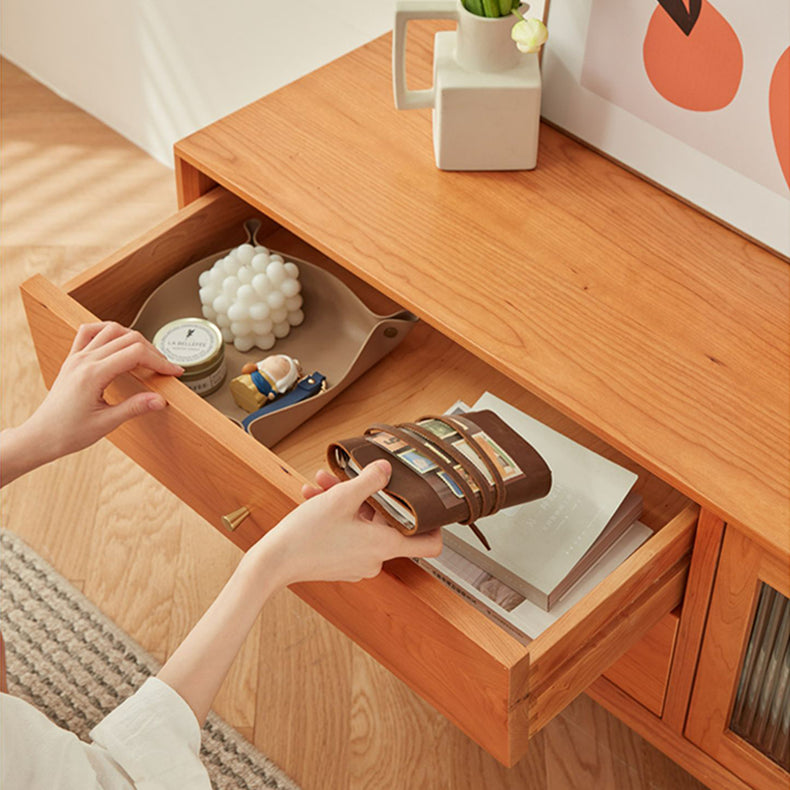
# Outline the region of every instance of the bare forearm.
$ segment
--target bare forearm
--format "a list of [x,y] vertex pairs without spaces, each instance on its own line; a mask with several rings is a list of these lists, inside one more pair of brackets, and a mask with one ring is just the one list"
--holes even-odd
[[0,435],[0,485],[5,485],[38,467],[43,465],[54,459],[56,455],[47,438],[32,422],[28,421],[17,427],[4,429]]
[[205,721],[215,696],[266,600],[282,586],[276,573],[277,562],[276,549],[268,544],[264,537],[243,559],[217,598],[159,672],[158,677],[177,691],[190,706],[201,724]]
[[438,531],[409,538],[383,523],[362,518],[360,514],[368,497],[383,487],[391,472],[387,462],[378,462],[368,466],[353,480],[325,487],[330,489],[320,493],[308,490],[308,500],[295,509],[248,551],[222,592],[159,673],[158,677],[177,691],[186,700],[202,724],[229,668],[264,603],[276,591],[294,582],[325,581],[355,581],[375,576],[380,572],[383,561],[398,556],[437,556],[441,550],[441,535]]

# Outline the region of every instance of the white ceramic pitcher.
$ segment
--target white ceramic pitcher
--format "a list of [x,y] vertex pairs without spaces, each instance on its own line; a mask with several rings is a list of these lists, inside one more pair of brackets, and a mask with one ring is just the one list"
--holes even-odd
[[[531,169],[536,166],[540,111],[541,83],[538,55],[520,53],[510,35],[516,17],[486,18],[475,15],[466,10],[460,0],[397,0],[393,38],[393,82],[396,108],[401,109],[433,108],[433,135],[436,166],[445,170],[508,170]],[[409,90],[406,86],[405,54],[407,22],[411,19],[456,19],[458,24],[456,31],[443,31],[436,34],[434,44],[433,85],[429,90]]]

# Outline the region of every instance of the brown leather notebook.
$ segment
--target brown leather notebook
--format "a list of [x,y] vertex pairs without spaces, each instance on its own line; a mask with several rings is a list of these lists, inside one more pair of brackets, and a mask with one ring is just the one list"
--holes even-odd
[[551,471],[537,451],[492,411],[486,410],[455,415],[427,416],[415,422],[395,426],[380,424],[372,425],[364,435],[334,442],[327,449],[328,465],[341,480],[356,476],[363,467],[378,459],[391,461],[392,474],[388,485],[370,501],[374,508],[403,533],[410,535],[428,531],[453,523],[469,524],[488,549],[487,542],[475,525],[476,520],[503,508],[528,502],[545,496],[551,488]]

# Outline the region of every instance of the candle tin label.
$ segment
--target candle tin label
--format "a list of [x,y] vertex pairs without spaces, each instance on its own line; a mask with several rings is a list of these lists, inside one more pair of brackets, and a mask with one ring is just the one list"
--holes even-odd
[[226,367],[224,355],[224,343],[219,328],[211,322],[201,318],[183,318],[171,322],[160,328],[156,334],[153,343],[171,362],[181,365],[184,369],[184,373],[180,378],[183,383],[199,395],[204,396],[212,393],[222,384],[226,375]]
[[182,319],[168,323],[158,331],[154,339],[154,345],[172,362],[186,368],[207,363],[222,347],[222,338],[217,327],[209,322],[201,319]]
[[215,370],[205,377],[185,380],[182,378],[187,387],[198,394],[204,396],[212,393],[217,390],[224,380],[226,376],[226,365],[223,357],[220,367]]

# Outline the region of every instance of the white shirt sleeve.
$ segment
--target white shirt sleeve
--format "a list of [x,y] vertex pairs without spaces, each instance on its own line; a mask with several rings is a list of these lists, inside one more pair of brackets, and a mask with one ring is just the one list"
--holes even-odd
[[200,727],[192,710],[178,693],[157,677],[147,679],[141,688],[111,713],[91,731],[90,736],[96,745],[105,749],[132,780],[137,790],[210,790],[209,776],[200,760]]
[[169,686],[156,678],[149,678],[137,692],[113,711],[89,733],[94,743],[84,743],[73,734],[60,728],[26,701],[4,694],[0,694],[0,786],[5,790],[131,790],[210,790],[211,786],[207,771],[199,759],[200,729],[196,717],[185,701]]

